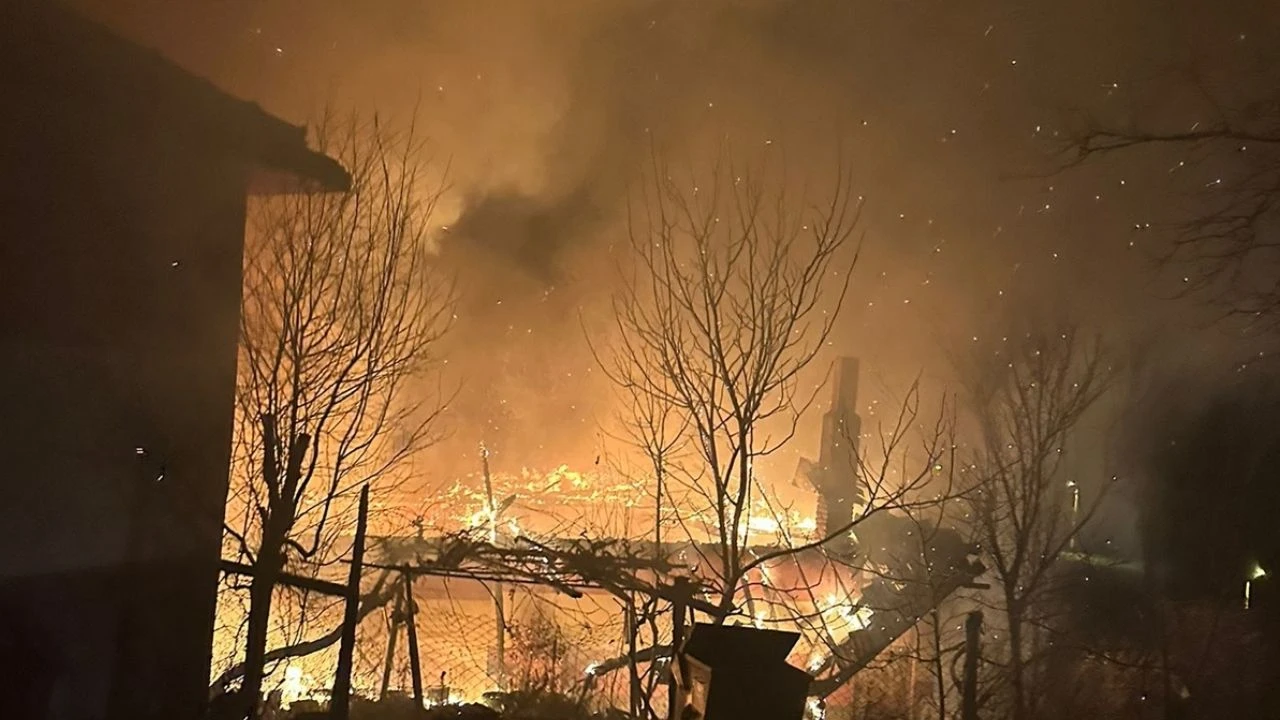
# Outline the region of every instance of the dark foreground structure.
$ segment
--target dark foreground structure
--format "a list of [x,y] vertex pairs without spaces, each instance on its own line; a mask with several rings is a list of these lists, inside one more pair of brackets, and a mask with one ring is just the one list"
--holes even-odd
[[812,676],[788,664],[787,657],[801,635],[797,633],[737,626],[697,624],[684,642],[676,675],[678,690],[677,702],[670,715],[670,720],[802,720]]
[[199,716],[205,701],[232,424],[246,196],[256,193],[341,190],[350,182],[340,165],[306,148],[303,132],[54,4],[8,0],[0,6],[0,331],[0,673],[7,691],[0,714],[7,718],[112,718],[182,720]]

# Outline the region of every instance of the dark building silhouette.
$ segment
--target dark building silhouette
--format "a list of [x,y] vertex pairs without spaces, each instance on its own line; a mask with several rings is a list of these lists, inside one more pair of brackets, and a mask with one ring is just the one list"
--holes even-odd
[[210,645],[230,452],[246,197],[258,193],[344,189],[350,180],[337,163],[306,148],[304,129],[289,125],[54,4],[10,0],[0,5],[0,481],[0,670],[5,690],[0,716],[187,720],[199,716],[207,693]]

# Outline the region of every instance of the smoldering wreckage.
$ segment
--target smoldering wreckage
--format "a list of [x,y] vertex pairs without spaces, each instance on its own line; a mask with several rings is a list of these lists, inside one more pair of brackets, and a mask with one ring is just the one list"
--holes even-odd
[[[402,692],[424,707],[482,701],[499,708],[520,698],[518,690],[502,691],[503,680],[521,688],[521,651],[506,646],[520,612],[503,601],[502,587],[527,587],[540,597],[538,615],[569,625],[580,610],[573,605],[588,595],[606,599],[605,637],[572,637],[579,651],[564,659],[572,692],[585,692],[618,674],[632,677],[606,689],[613,703],[635,715],[656,710],[672,717],[812,717],[857,674],[955,590],[974,585],[984,569],[975,558],[977,550],[951,529],[923,527],[902,515],[889,512],[854,522],[867,493],[843,461],[855,452],[860,421],[856,411],[857,361],[844,360],[830,410],[825,414],[823,447],[817,460],[801,462],[799,478],[820,497],[817,525],[805,536],[825,539],[829,529],[857,526],[857,533],[795,553],[774,543],[751,547],[752,556],[778,554],[755,570],[754,614],[746,625],[721,624],[743,616],[746,609],[714,601],[716,548],[686,543],[567,538],[538,541],[516,532],[491,532],[502,511],[492,506],[479,516],[479,528],[441,536],[375,537],[354,541],[373,588],[351,594],[344,585],[286,576],[283,581],[344,597],[352,609],[379,600],[395,607],[386,636],[375,643],[386,653],[361,682],[372,696],[389,697],[397,643],[404,642],[412,681]],[[464,623],[446,620],[443,629],[433,615],[455,618],[460,614],[487,616],[488,626],[471,633]],[[350,682],[350,657],[339,651],[333,688]],[[236,716],[236,695],[215,683],[215,702]],[[820,642],[801,634],[814,617],[829,631]],[[487,666],[468,669],[470,658],[455,652],[459,644],[487,659]],[[626,651],[617,656],[586,661],[582,652],[606,653],[621,647]],[[322,683],[293,690],[295,702],[303,692],[327,695]],[[661,627],[642,648],[643,623]],[[253,569],[224,561],[226,571],[246,574]],[[651,675],[649,696],[641,697],[641,675]],[[430,685],[429,667],[440,670],[440,683]],[[798,656],[807,664],[803,670],[787,663]],[[590,481],[574,476],[574,484],[589,489]],[[926,547],[918,541],[921,530],[931,539]],[[271,701],[278,705],[286,698],[279,690]],[[423,652],[425,643],[442,653]]]

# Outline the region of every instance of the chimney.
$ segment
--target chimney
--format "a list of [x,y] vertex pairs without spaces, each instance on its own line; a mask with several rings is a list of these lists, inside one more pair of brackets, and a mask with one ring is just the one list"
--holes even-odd
[[837,362],[832,401],[823,419],[822,438],[818,462],[808,467],[808,480],[818,494],[817,531],[820,536],[850,523],[855,509],[864,499],[858,471],[858,440],[861,429],[861,420],[857,412],[857,396],[859,373],[859,360],[852,357],[843,357]]

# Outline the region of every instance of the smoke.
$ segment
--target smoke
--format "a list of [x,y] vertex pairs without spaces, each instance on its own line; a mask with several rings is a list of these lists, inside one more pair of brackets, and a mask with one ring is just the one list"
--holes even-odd
[[474,251],[514,265],[548,287],[564,284],[572,251],[590,244],[606,244],[629,187],[646,162],[654,137],[673,138],[677,145],[688,132],[682,109],[692,79],[679,68],[692,60],[680,46],[684,34],[704,27],[698,23],[691,24],[677,2],[566,4],[551,19],[535,8],[521,7],[530,24],[561,35],[561,58],[552,61],[562,70],[563,104],[557,108],[554,121],[544,132],[536,160],[539,182],[530,187],[495,184],[488,178],[466,189],[459,217],[452,223],[446,249],[462,253]]
[[450,238],[445,241],[445,247],[451,250],[465,243],[480,252],[508,261],[540,283],[552,288],[564,281],[564,269],[561,264],[564,249],[582,241],[600,226],[604,214],[585,188],[580,188],[567,197],[549,198],[510,192],[483,195],[466,199],[461,217],[450,227]]
[[[1226,343],[1186,327],[1186,305],[1174,305],[1153,278],[1144,253],[1152,239],[1131,229],[1163,212],[1176,158],[1163,150],[1058,176],[1043,176],[1049,153],[1069,120],[1063,108],[1110,113],[1130,100],[1124,89],[1169,66],[1177,45],[1151,20],[1168,14],[1162,0],[1034,5],[997,0],[958,4],[918,0],[554,0],[396,0],[186,4],[81,0],[121,27],[222,86],[297,122],[325,104],[375,109],[390,122],[415,121],[451,169],[452,191],[439,212],[440,263],[457,276],[463,299],[445,357],[464,389],[451,410],[452,438],[422,469],[424,480],[448,481],[478,464],[475,446],[485,440],[501,469],[587,465],[601,453],[600,426],[614,410],[608,386],[599,376],[581,327],[604,325],[627,197],[654,151],[676,165],[695,165],[726,147],[745,157],[762,156],[820,190],[838,153],[856,158],[855,179],[866,191],[866,246],[829,353],[859,355],[867,372],[893,391],[920,371],[939,390],[953,381],[939,338],[968,341],[1001,332],[986,321],[1030,300],[1062,305],[1121,344],[1143,327],[1169,328],[1190,343]],[[817,415],[770,471],[786,473],[817,441]],[[1184,108],[1162,105],[1160,113],[1174,119]],[[1226,13],[1205,20],[1230,26]]]

